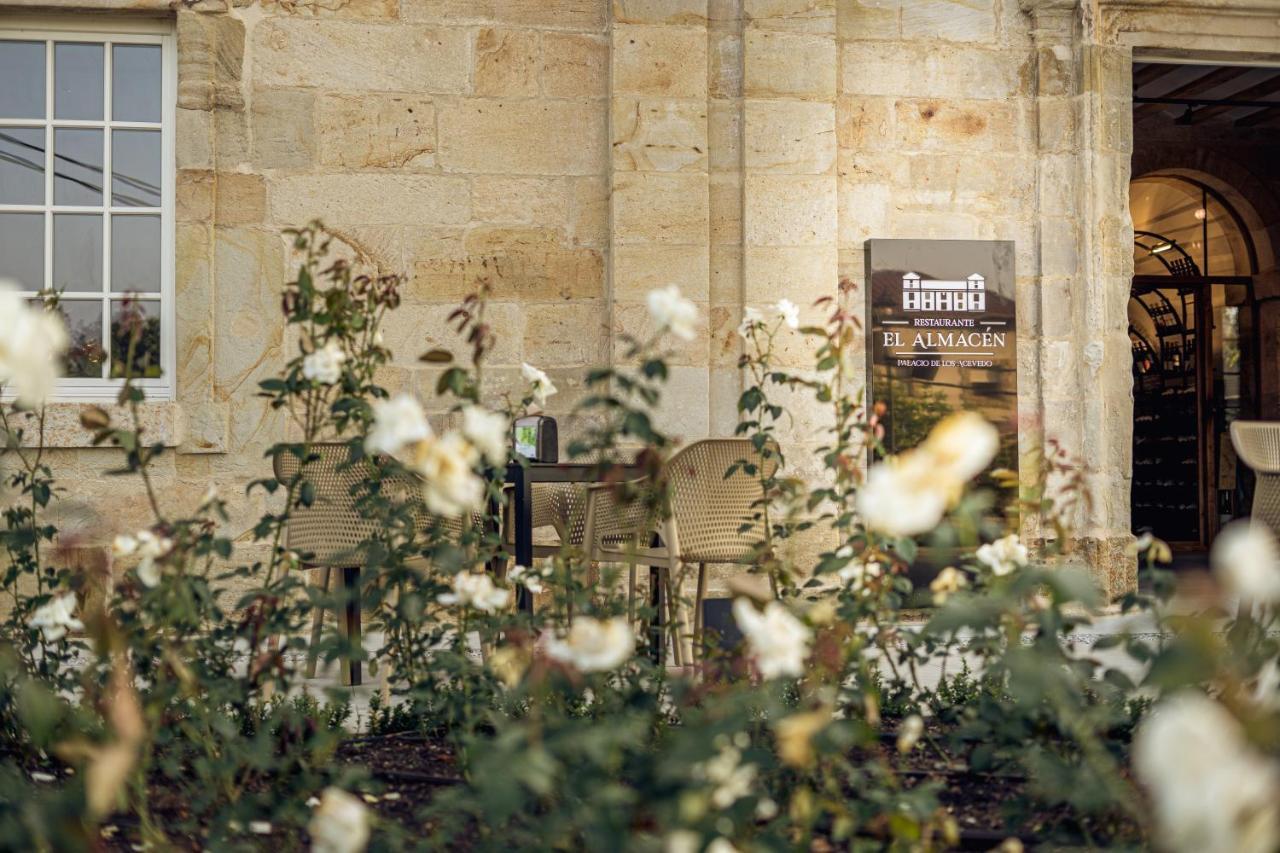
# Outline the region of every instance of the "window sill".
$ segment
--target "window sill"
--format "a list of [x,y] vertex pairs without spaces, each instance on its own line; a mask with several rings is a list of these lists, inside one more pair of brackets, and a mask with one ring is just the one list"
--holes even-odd
[[[102,404],[74,402],[50,402],[45,408],[44,444],[46,448],[92,448],[93,433],[80,424],[80,413],[96,404],[109,413],[114,424],[122,427],[133,423],[129,411],[125,408],[103,401]],[[177,447],[183,443],[184,421],[182,407],[176,401],[145,401],[139,404],[139,414],[144,433],[144,440],[150,443],[160,442],[167,447]],[[38,443],[38,425],[34,414],[11,416],[11,426],[24,429],[23,446],[32,447]]]

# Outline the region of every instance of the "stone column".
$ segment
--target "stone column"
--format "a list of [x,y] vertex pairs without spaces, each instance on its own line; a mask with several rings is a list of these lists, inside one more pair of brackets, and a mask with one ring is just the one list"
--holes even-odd
[[[837,82],[836,5],[834,0],[744,0],[742,146],[743,216],[743,305],[760,308],[768,315],[783,296],[799,305],[803,322],[823,322],[832,306],[813,307],[818,298],[836,296],[838,281],[838,248],[836,110]],[[817,447],[829,441],[830,410],[814,401],[810,392],[800,392],[794,400],[776,388],[771,393],[785,408],[788,416],[780,425],[791,473],[812,479],[820,476]],[[784,329],[777,362],[798,373],[813,369],[813,342]],[[824,541],[796,542],[794,550],[800,565],[811,565],[808,556],[829,544]]]

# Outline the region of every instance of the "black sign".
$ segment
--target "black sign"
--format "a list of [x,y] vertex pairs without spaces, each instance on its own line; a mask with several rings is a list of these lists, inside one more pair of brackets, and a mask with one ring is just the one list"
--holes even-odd
[[954,411],[973,410],[985,416],[1002,434],[1001,448],[993,467],[1017,469],[1017,352],[1014,244],[1008,241],[917,240],[867,240],[867,340],[870,402],[884,404],[884,443],[889,452],[900,452],[920,443],[939,419]]

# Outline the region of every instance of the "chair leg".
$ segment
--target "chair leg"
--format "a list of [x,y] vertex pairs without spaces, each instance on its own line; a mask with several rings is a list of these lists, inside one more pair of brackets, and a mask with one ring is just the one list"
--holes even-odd
[[666,589],[667,618],[673,650],[673,661],[677,667],[684,667],[683,643],[681,632],[681,619],[670,569],[663,569],[663,579]]
[[[322,635],[325,607],[316,607],[313,614],[311,634],[308,649],[305,677],[310,679],[315,677],[317,668],[320,640]],[[326,566],[321,569],[321,585],[326,594],[330,591],[332,579],[332,567]]]
[[694,605],[695,609],[694,620],[694,647],[692,651],[693,663],[702,660],[705,656],[704,618],[703,607],[706,590],[706,563],[699,563],[696,592]]
[[629,568],[628,595],[628,619],[630,623],[636,622],[635,607],[635,603],[637,588],[637,567],[635,563],[630,563]]
[[[361,604],[359,598],[360,567],[343,567],[342,571],[344,588],[347,593],[347,600],[345,604],[345,612],[342,620],[344,636],[348,639],[349,643],[359,649],[361,640]],[[342,661],[342,678],[344,686],[358,686],[362,683],[361,662],[345,656]]]

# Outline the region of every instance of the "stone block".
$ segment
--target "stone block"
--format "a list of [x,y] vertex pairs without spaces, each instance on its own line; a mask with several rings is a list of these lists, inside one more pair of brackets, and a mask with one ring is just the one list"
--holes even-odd
[[698,245],[706,244],[708,237],[708,183],[705,175],[670,173],[625,172],[616,174],[613,192],[613,236],[616,245],[648,243]]
[[606,24],[609,7],[605,0],[401,0],[401,15],[406,20],[455,25],[462,24],[475,24],[521,26],[545,29],[561,29],[603,33]]
[[350,21],[272,18],[258,23],[253,32],[254,84],[261,86],[296,86],[365,93],[373,91],[462,94],[469,87],[471,40],[467,30],[400,25],[390,26]]
[[785,296],[806,311],[820,298],[836,296],[837,287],[837,250],[834,245],[787,247],[750,245],[745,248],[743,301],[748,304],[773,304]]
[[252,136],[251,147],[252,162],[257,169],[308,169],[313,162],[316,133],[314,114],[315,95],[306,91],[271,89],[255,89],[252,94],[251,113]]
[[215,228],[214,256],[218,298],[214,301],[215,327],[220,344],[214,345],[218,355],[213,364],[217,399],[228,399],[232,393],[241,388],[253,389],[259,379],[277,372],[282,355],[283,323],[278,304],[279,291],[283,282],[281,244],[276,234],[263,230],[243,228]]
[[604,98],[608,93],[608,41],[599,36],[553,32],[544,32],[541,49],[543,90],[548,97],[586,98]]
[[891,99],[880,97],[867,97],[841,94],[837,101],[837,118],[836,135],[838,148],[860,153],[870,150],[885,150],[894,148],[894,109]]
[[475,42],[473,82],[475,95],[501,97],[537,96],[540,88],[539,34],[535,31],[486,28],[477,33]]
[[746,243],[750,246],[792,246],[834,244],[837,231],[836,181],[834,177],[809,177],[782,175],[748,175],[745,184],[744,226]]
[[341,169],[416,169],[434,167],[436,154],[436,107],[429,96],[368,94],[352,95],[331,94],[321,97],[317,105],[316,125],[320,143],[320,161],[323,166]]
[[262,223],[266,217],[266,191],[263,179],[260,175],[225,172],[215,174],[215,204],[214,223],[218,226],[233,226],[256,225]]
[[561,368],[598,365],[604,362],[606,357],[607,325],[605,305],[601,299],[566,303],[526,305],[525,310],[525,329],[523,350],[527,357],[543,364],[553,364]]
[[557,231],[537,228],[507,228],[494,226],[474,228],[464,238],[461,256],[416,256],[408,290],[417,298],[432,301],[458,302],[485,282],[490,286],[495,299],[524,302],[602,298],[604,291],[603,255],[596,249],[566,246]]
[[176,173],[175,188],[175,219],[181,223],[190,223],[207,224],[213,215],[214,205],[213,173],[205,170],[181,170]]
[[181,439],[176,452],[184,455],[219,454],[227,452],[230,408],[226,402],[184,402],[180,409]]
[[708,162],[708,135],[707,112],[704,104],[667,100],[643,100],[628,98],[615,98],[612,103],[612,134],[613,168],[617,170],[660,171],[706,171]]
[[709,95],[713,98],[742,98],[743,82],[743,50],[741,34],[734,30],[727,32],[711,32],[709,39]]
[[614,24],[659,24],[697,26],[704,26],[707,21],[707,0],[612,0],[613,20]]
[[996,8],[992,0],[911,0],[902,4],[901,19],[902,35],[904,39],[924,41],[931,40],[969,42],[993,42],[996,36]]
[[1017,54],[970,45],[905,42],[886,43],[882,42],[853,41],[842,44],[840,49],[841,93],[848,94],[949,99],[1000,100],[1031,94],[1030,62]]
[[834,169],[836,158],[836,111],[834,103],[790,100],[762,100],[748,99],[744,105],[744,168],[748,170],[798,174],[827,174]]
[[1021,111],[1016,103],[1008,102],[943,100],[939,99],[901,99],[894,103],[896,146],[899,150],[920,150],[941,149],[949,151],[968,149],[987,150],[996,149],[1006,153],[1023,147],[1022,140],[1029,138],[1029,128],[1024,128],[1020,120]]
[[569,218],[569,201],[565,179],[555,178],[494,176],[482,175],[475,178],[472,185],[472,216],[476,222],[499,224],[521,224],[559,227],[567,225]]
[[696,302],[705,302],[709,295],[709,256],[706,248],[699,246],[675,246],[631,245],[616,247],[613,260],[613,299],[621,301],[643,302],[649,291],[675,284],[686,297]]
[[605,164],[605,115],[601,105],[592,101],[527,100],[523,101],[476,99],[441,105],[438,111],[439,163],[448,171],[546,175],[587,175],[603,172]]
[[774,31],[747,30],[744,43],[744,95],[749,98],[788,97],[822,99],[835,97],[837,79],[836,39],[826,36]]
[[180,398],[186,400],[211,400],[213,384],[212,366],[214,327],[214,291],[212,277],[212,232],[207,219],[198,223],[179,223],[175,230],[175,288],[177,296],[175,303],[175,332],[178,370],[177,385]]
[[245,48],[245,27],[241,20],[224,15],[202,15],[187,13],[177,15],[178,71],[178,108],[204,110],[217,106],[239,109],[244,105],[240,87],[243,71]]
[[213,117],[210,111],[202,109],[176,109],[175,114],[175,160],[177,169],[207,170],[213,168]]
[[248,167],[251,158],[248,115],[242,111],[220,108],[212,113],[214,133],[214,146],[215,168],[221,171],[230,171]]
[[[457,306],[450,303],[427,303],[414,300],[405,302],[401,307],[387,316],[382,328],[385,344],[394,354],[394,363],[411,369],[419,366],[418,357],[429,350],[437,347],[452,351],[459,360],[469,359],[469,346],[447,319]],[[523,343],[525,320],[523,306],[513,303],[491,302],[486,305],[485,320],[494,331],[494,346],[485,359],[487,364],[519,365],[523,359]]]
[[741,303],[743,288],[743,251],[740,243],[724,245],[713,244],[709,253],[710,265],[709,298],[713,304],[725,304],[736,305]]
[[301,17],[328,17],[367,20],[395,20],[399,13],[399,0],[262,0],[263,9],[269,13],[293,15]]
[[713,174],[710,178],[708,190],[709,202],[709,238],[711,243],[717,245],[741,245],[743,210],[742,178],[740,173],[725,172]]
[[575,245],[603,247],[609,242],[609,225],[611,189],[608,180],[602,176],[569,178],[569,231]]
[[[613,339],[613,359],[615,363],[624,363],[632,344],[627,338],[644,341],[654,338],[659,333],[646,304],[642,302],[614,302],[612,317]],[[667,355],[668,364],[674,366],[699,366],[705,368],[709,361],[708,315],[706,303],[697,305],[698,315],[694,327],[694,338],[687,341],[670,334],[663,336],[660,347]]]
[[900,14],[900,0],[838,0],[837,11],[837,35],[840,42],[872,39],[887,40],[899,39],[901,35]]
[[740,101],[720,100],[709,101],[708,124],[709,169],[714,171],[739,173],[741,166],[742,109]]
[[743,14],[750,26],[759,29],[773,29],[827,35],[834,35],[836,31],[837,13],[837,0],[743,0]]
[[276,178],[269,182],[268,193],[272,223],[284,226],[303,224],[315,218],[337,225],[350,224],[399,224],[410,222],[425,225],[463,224],[470,219],[470,191],[466,178],[439,175],[362,173],[355,174],[298,175]]
[[613,29],[612,85],[615,96],[628,94],[661,98],[705,98],[707,93],[707,37],[705,28],[616,24]]
[[839,184],[839,246],[859,248],[864,240],[887,234],[893,188],[887,184],[842,179]]

